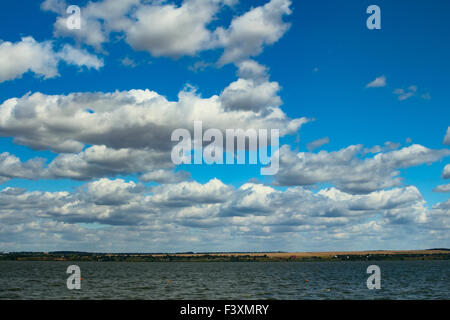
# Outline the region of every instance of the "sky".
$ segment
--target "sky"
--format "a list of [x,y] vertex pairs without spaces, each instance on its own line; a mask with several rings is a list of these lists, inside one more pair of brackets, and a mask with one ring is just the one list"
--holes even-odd
[[[449,2],[439,1],[392,1],[188,0],[180,1],[122,0],[72,1],[56,0],[19,0],[2,3],[0,27],[0,251],[34,251],[75,250],[105,252],[257,251],[301,251],[450,248],[450,106],[450,49]],[[175,164],[171,157],[171,133],[180,128],[192,132],[195,121],[202,121],[204,129],[255,129],[280,130],[279,150],[270,155],[279,159],[279,170],[273,175],[261,175],[262,164]],[[380,9],[380,29],[367,28],[368,6],[376,4]],[[80,28],[73,28],[78,13],[66,10],[71,4],[80,7]]]

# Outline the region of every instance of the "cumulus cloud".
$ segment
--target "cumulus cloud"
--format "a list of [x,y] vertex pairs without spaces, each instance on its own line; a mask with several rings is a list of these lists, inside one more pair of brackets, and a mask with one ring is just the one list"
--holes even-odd
[[90,180],[94,178],[111,177],[119,175],[125,175],[138,174],[139,180],[146,182],[169,183],[177,183],[189,179],[190,173],[183,171],[173,172],[174,165],[170,161],[170,156],[169,152],[156,150],[123,148],[121,149],[111,149],[103,145],[90,147],[77,154],[69,154],[71,153],[60,154],[44,169],[47,173],[48,178],[58,179],[59,178],[67,178],[77,180]]
[[237,73],[238,77],[244,79],[249,80],[253,80],[257,82],[263,82],[268,79],[268,69],[267,67],[260,64],[253,60],[249,59],[250,60],[245,60],[239,63],[238,65],[238,69]]
[[313,151],[314,150],[321,147],[322,146],[329,143],[330,141],[329,137],[324,137],[311,142],[312,143],[308,143],[307,148],[309,151]]
[[[162,168],[168,169],[174,167],[170,160],[170,155],[168,152],[155,150],[123,148],[117,149],[108,148],[103,145],[95,145],[75,154],[67,153],[59,154],[48,166],[48,172],[54,178],[67,178],[79,180],[89,180],[94,178],[141,173]],[[151,181],[147,175],[146,181]]]
[[[446,230],[441,228],[448,224],[449,205],[445,202],[436,204],[429,211],[419,191],[413,186],[378,191],[363,195],[354,195],[332,188],[322,190],[316,193],[301,187],[290,187],[284,190],[277,190],[272,187],[259,184],[247,183],[237,188],[214,179],[203,184],[193,181],[154,187],[149,190],[134,182],[120,179],[101,179],[88,183],[72,192],[48,192],[17,190],[8,187],[0,192],[0,243],[5,247],[12,246],[7,242],[21,237],[20,245],[29,245],[27,239],[37,234],[56,233],[60,238],[57,245],[84,244],[82,239],[87,236],[91,239],[90,250],[104,249],[104,240],[115,248],[136,248],[136,243],[153,244],[188,249],[201,245],[210,248],[222,248],[224,240],[226,245],[242,249],[241,245],[253,239],[265,239],[263,245],[282,240],[297,246],[301,243],[323,245],[332,240],[341,241],[358,239],[378,242],[384,234],[398,235],[418,228],[434,230],[434,234],[446,238]],[[76,224],[98,222],[102,227],[94,232]],[[238,245],[231,239],[239,239]],[[198,236],[185,237],[194,234]]]
[[90,54],[85,50],[75,48],[67,44],[63,46],[60,52],[57,53],[57,56],[68,64],[75,65],[79,67],[85,67],[89,69],[92,68],[97,70],[104,66],[103,60],[99,59],[97,56]]
[[137,0],[125,0],[121,1],[107,0],[95,2],[89,2],[86,6],[81,8],[81,29],[71,29],[67,28],[67,19],[66,8],[70,5],[64,0],[46,0],[41,5],[42,10],[55,12],[58,16],[54,24],[54,35],[58,37],[73,37],[77,42],[87,44],[101,51],[102,44],[108,42],[110,32],[119,31],[130,27],[130,20],[127,16],[130,10],[134,8],[141,1]]
[[220,98],[225,110],[248,110],[256,112],[272,107],[279,107],[282,103],[281,99],[277,94],[280,89],[278,82],[265,82],[259,83],[249,79],[239,79],[225,88],[220,97]]
[[450,179],[450,164],[447,164],[444,168],[443,173],[442,175],[444,179]]
[[58,69],[59,62],[63,61],[68,64],[83,67],[99,69],[103,66],[103,61],[95,56],[90,54],[86,51],[75,48],[69,45],[65,45],[61,51],[55,51],[51,41],[37,42],[33,37],[23,37],[20,41],[15,43],[9,42],[0,42],[0,82],[11,80],[22,77],[22,75],[28,72],[32,72],[37,76],[45,79],[52,78],[59,76]]
[[167,56],[177,58],[186,55],[192,55],[207,48],[211,42],[211,33],[206,27],[212,20],[219,8],[218,1],[186,0],[178,7],[172,4],[166,4],[162,5],[158,4],[143,6],[139,7],[135,14],[136,22],[133,22],[130,27],[126,32],[126,40],[134,49],[148,51],[154,56]]
[[14,178],[33,179],[44,178],[48,176],[47,172],[43,168],[44,163],[45,159],[36,158],[23,162],[18,158],[8,152],[4,152],[0,154],[0,184]]
[[377,153],[372,157],[360,158],[361,154],[364,150],[362,145],[353,145],[334,152],[321,151],[317,153],[294,153],[287,145],[280,147],[280,169],[275,178],[275,185],[312,185],[322,182],[332,182],[341,190],[352,193],[367,193],[400,185],[401,181],[399,169],[432,163],[450,155],[450,150],[446,149],[438,150],[429,149],[420,145],[415,144],[398,150]]
[[204,131],[208,128],[216,128],[221,130],[237,128],[245,129],[250,128],[280,128],[280,136],[295,133],[307,119],[290,119],[277,107],[268,108],[267,112],[263,113],[246,110],[227,111],[219,96],[214,95],[209,98],[202,98],[194,91],[185,90],[179,93],[178,101],[169,101],[158,93],[148,90],[132,90],[110,93],[74,93],[67,95],[47,95],[40,93],[28,94],[20,98],[11,98],[0,105],[0,136],[13,136],[15,142],[37,149],[48,149],[56,152],[73,153],[81,152],[85,145],[102,145],[114,149],[128,148],[167,151],[171,150],[170,135],[177,127],[192,130],[194,121],[202,119]]
[[[347,204],[347,207],[354,212],[365,211],[372,211],[383,210],[385,218],[389,220],[389,222],[394,223],[416,222],[421,223],[426,221],[426,212],[422,195],[417,188],[413,186],[402,188],[397,188],[389,190],[383,190],[377,191],[364,195],[351,195],[334,188],[319,191],[319,194],[324,195],[336,201],[340,201]],[[405,208],[410,209],[413,207],[422,209],[409,212]]]
[[[194,121],[202,120],[204,131],[210,128],[217,128],[223,132],[227,129],[248,129],[253,128],[280,129],[280,136],[296,133],[307,118],[289,119],[280,108],[281,101],[275,92],[261,91],[261,87],[278,87],[278,84],[270,82],[256,69],[265,70],[262,66],[252,64],[254,79],[240,79],[228,86],[220,96],[214,95],[208,98],[203,98],[190,86],[180,92],[176,101],[170,101],[158,93],[148,90],[117,91],[112,93],[73,93],[66,95],[46,95],[41,93],[27,94],[20,98],[12,98],[5,101],[0,105],[0,136],[13,137],[15,143],[25,145],[37,150],[49,150],[59,153],[42,171],[50,178],[67,178],[81,180],[132,174],[137,174],[142,181],[167,182],[178,182],[188,178],[183,173],[173,173],[174,165],[171,159],[172,142],[171,135],[176,128],[183,128],[193,131]],[[249,86],[239,87],[241,81],[248,81]]]
[[435,192],[447,193],[450,192],[450,184],[443,184],[445,185],[440,185],[433,189],[434,193]]
[[386,85],[386,78],[383,74],[382,76],[375,78],[376,79],[366,85],[366,88],[374,88],[385,87]]
[[238,64],[237,76],[240,78],[226,87],[220,95],[221,102],[226,110],[246,110],[256,112],[266,112],[271,108],[275,108],[281,106],[282,102],[278,94],[281,88],[277,82],[270,82],[269,80],[268,67],[259,64],[253,60],[246,60]]
[[121,179],[112,180],[104,178],[88,183],[81,193],[81,198],[96,205],[107,205],[111,206],[125,204],[129,202],[145,189],[142,185],[137,184],[132,181],[126,182]]
[[[259,184],[247,183],[238,188],[227,185],[217,179],[213,179],[203,184],[193,181],[154,187],[150,190],[131,181],[127,182],[121,179],[102,179],[85,184],[73,193],[63,192],[11,192],[10,188],[0,192],[0,196],[9,210],[22,210],[22,213],[30,213],[32,201],[36,203],[36,211],[32,214],[38,217],[55,219],[65,222],[96,222],[107,224],[118,225],[119,221],[124,225],[134,224],[139,220],[139,225],[152,225],[156,219],[166,223],[189,224],[189,220],[203,221],[204,227],[214,220],[223,220],[221,226],[225,226],[226,222],[237,225],[255,223],[269,226],[276,225],[319,225],[327,222],[331,225],[366,218],[374,214],[400,208],[409,207],[423,201],[422,197],[415,187],[410,187],[376,192],[366,195],[353,195],[344,193],[334,188],[323,190],[316,194],[300,187],[289,188],[285,191],[279,191],[271,187]],[[411,222],[421,220],[421,216],[415,217],[413,211]],[[5,207],[1,207],[0,211],[4,213]]]
[[210,26],[223,6],[231,6],[237,1],[231,0],[184,0],[180,5],[163,1],[128,0],[124,1],[105,0],[96,2],[89,2],[82,10],[80,30],[71,30],[66,27],[67,16],[62,9],[67,3],[63,0],[46,0],[40,7],[44,10],[51,11],[58,14],[54,27],[54,36],[71,37],[77,41],[94,47],[98,50],[102,50],[103,45],[110,40],[111,33],[119,33],[133,49],[148,52],[156,57],[162,56],[166,57],[177,58],[184,56],[192,56],[206,50],[223,49],[224,52],[218,64],[238,63],[261,53],[264,46],[274,44],[288,29],[290,24],[283,22],[283,17],[290,14],[290,0],[271,0],[264,5],[252,9],[240,16],[233,18],[229,27],[220,26],[213,30]]
[[141,181],[149,182],[150,181],[154,182],[167,184],[170,183],[177,183],[186,180],[190,178],[190,173],[185,171],[181,171],[175,172],[170,170],[158,169],[160,170],[156,170],[144,173],[140,178]]
[[450,127],[448,127],[446,134],[444,138],[443,143],[445,145],[450,145]]
[[[450,227],[450,199],[446,201],[434,204],[429,212],[428,217],[428,223],[426,226],[428,230],[430,235],[435,237],[439,240],[443,241],[447,241],[449,237],[448,235],[448,231]],[[447,232],[447,234],[442,234],[442,232]]]
[[269,45],[278,41],[290,27],[290,24],[284,21],[283,17],[291,14],[291,0],[272,0],[263,6],[257,7],[252,9],[241,16],[233,19],[229,28],[227,29],[220,27],[215,31],[215,33],[221,46],[225,48],[224,52],[219,61],[219,64],[224,64],[232,62],[239,62],[256,55],[260,54],[264,45]]
[[58,63],[58,59],[55,55],[50,42],[45,42],[41,43],[37,42],[31,37],[24,37],[18,43],[4,42],[0,42],[0,82],[19,78],[25,73],[30,71],[43,78],[52,78],[58,76],[58,72],[57,67]]
[[50,11],[61,14],[65,12],[68,6],[65,0],[46,0],[41,3],[41,9],[46,11]]
[[154,195],[152,201],[165,207],[186,207],[204,204],[216,204],[225,202],[232,192],[233,188],[230,186],[226,185],[221,181],[217,179],[213,179],[203,185],[195,181],[189,182],[183,182],[171,185],[163,185],[153,188],[152,191]]

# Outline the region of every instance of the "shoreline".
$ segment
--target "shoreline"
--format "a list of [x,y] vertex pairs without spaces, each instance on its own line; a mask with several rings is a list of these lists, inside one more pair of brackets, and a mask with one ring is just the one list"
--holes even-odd
[[227,252],[196,253],[192,252],[180,253],[97,253],[64,251],[46,252],[16,252],[0,254],[0,261],[64,261],[109,262],[306,262],[329,261],[368,261],[411,260],[450,260],[450,249],[431,249],[427,250],[395,250],[339,251],[313,252]]

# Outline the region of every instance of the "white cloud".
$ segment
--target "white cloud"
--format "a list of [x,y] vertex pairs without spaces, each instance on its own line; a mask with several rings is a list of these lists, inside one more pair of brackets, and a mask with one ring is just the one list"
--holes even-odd
[[194,55],[206,50],[225,49],[219,64],[234,63],[239,63],[251,57],[260,54],[265,45],[270,45],[278,41],[289,28],[289,24],[283,21],[283,17],[290,14],[291,0],[271,0],[264,5],[251,9],[241,16],[233,18],[229,28],[221,26],[211,31],[210,26],[223,6],[231,6],[237,1],[231,0],[185,0],[179,5],[165,1],[156,1],[130,0],[122,1],[106,0],[95,2],[89,2],[85,7],[81,8],[81,30],[71,30],[66,27],[67,16],[62,10],[67,2],[54,0],[47,0],[41,6],[42,10],[52,11],[58,14],[54,27],[54,36],[73,37],[77,42],[89,45],[101,51],[103,45],[110,40],[111,32],[119,33],[131,47],[137,50],[146,51],[156,57],[161,56],[175,58]]
[[[46,149],[58,152],[71,153],[81,152],[85,145],[96,145],[114,149],[142,149],[162,151],[170,151],[172,146],[170,139],[171,133],[177,128],[192,129],[194,121],[202,119],[204,129],[213,128],[224,130],[238,128],[242,129],[255,128],[280,129],[280,136],[296,133],[299,128],[307,119],[289,119],[280,108],[268,105],[265,113],[248,110],[239,110],[227,111],[220,97],[214,95],[209,98],[202,98],[194,91],[185,90],[179,93],[178,101],[169,101],[158,93],[148,90],[132,90],[112,93],[74,93],[67,95],[47,95],[39,93],[28,94],[20,98],[12,98],[2,103],[0,109],[0,136],[13,136],[15,142],[37,149]],[[261,110],[266,106],[259,104]],[[266,102],[272,104],[270,99]]]
[[450,164],[447,164],[444,168],[443,173],[442,175],[444,179],[450,179]]
[[25,145],[34,149],[49,150],[59,153],[48,165],[37,170],[35,178],[44,172],[49,179],[67,178],[79,180],[135,174],[143,181],[151,181],[163,183],[173,183],[188,179],[185,173],[173,173],[174,165],[171,159],[171,151],[173,143],[169,137],[176,128],[185,128],[192,131],[195,120],[202,120],[204,131],[209,128],[216,128],[221,130],[258,128],[280,129],[280,136],[296,133],[302,124],[308,122],[307,118],[289,119],[279,107],[281,100],[277,94],[278,84],[267,80],[265,68],[254,63],[250,63],[251,73],[248,69],[245,75],[253,75],[255,79],[240,79],[228,86],[220,96],[214,95],[208,98],[203,98],[189,87],[179,93],[178,101],[170,101],[157,93],[149,90],[136,90],[108,93],[74,93],[67,95],[48,95],[37,93],[7,100],[0,105],[0,136],[13,137],[15,143]]
[[398,88],[399,89],[395,89],[393,93],[398,96],[398,100],[402,101],[407,99],[415,95],[415,91],[407,90],[406,92],[404,89]]
[[175,172],[169,170],[159,169],[160,170],[151,171],[146,173],[141,176],[140,175],[140,180],[146,182],[150,181],[154,182],[167,184],[170,183],[176,183],[189,179],[190,175],[190,173],[185,171],[181,171]]
[[112,206],[126,204],[139,195],[145,188],[141,185],[134,183],[133,181],[127,182],[121,179],[112,180],[104,178],[88,183],[82,191],[81,196],[86,201],[91,202],[96,205],[107,205]]
[[383,74],[382,76],[378,77],[374,80],[366,85],[366,88],[374,88],[385,87],[386,85],[386,78]]
[[278,94],[281,88],[277,82],[270,82],[269,80],[268,67],[259,64],[253,60],[246,60],[238,64],[237,76],[240,78],[226,87],[223,91],[220,97],[222,104],[226,110],[244,110],[267,113],[270,108],[275,108],[281,106],[282,102]]
[[[124,148],[116,149],[108,148],[103,145],[94,145],[76,154],[59,154],[48,166],[49,174],[54,178],[67,178],[79,180],[89,180],[93,178],[116,176],[147,172],[163,168],[168,169],[174,166],[169,160],[171,155],[166,151]],[[145,181],[150,181],[148,175]]]
[[234,18],[229,28],[225,29],[220,26],[215,32],[221,47],[225,47],[225,51],[219,61],[219,64],[226,64],[231,62],[238,63],[261,53],[265,45],[270,45],[278,41],[290,27],[290,24],[283,21],[283,17],[291,14],[291,0],[272,0],[263,6],[257,7],[252,9],[241,16]]
[[364,210],[370,211],[385,210],[384,213],[385,217],[391,222],[397,222],[401,220],[406,221],[411,221],[420,223],[426,221],[426,211],[422,210],[409,212],[407,210],[403,210],[405,206],[409,208],[412,206],[417,206],[420,208],[424,209],[423,205],[424,203],[422,195],[417,188],[413,186],[402,188],[397,188],[389,190],[383,190],[377,191],[364,195],[351,195],[338,190],[334,188],[319,191],[319,194],[324,195],[336,201],[339,201],[347,204],[348,209],[357,212]]
[[46,159],[37,158],[29,160],[25,162],[21,162],[20,159],[13,155],[8,152],[4,152],[0,154],[0,184],[14,178],[31,179],[45,178],[47,176],[47,172],[43,168],[44,163]]
[[324,137],[311,142],[312,143],[308,143],[307,148],[310,151],[312,151],[324,145],[329,143],[330,141],[329,137]]
[[268,79],[268,69],[267,67],[260,64],[255,61],[250,59],[251,60],[245,60],[238,64],[238,71],[237,73],[238,77],[244,79],[249,80],[253,80],[259,82],[263,82]]
[[65,45],[60,52],[54,51],[51,41],[37,42],[33,37],[24,37],[20,41],[15,43],[7,42],[0,42],[0,82],[11,80],[22,77],[22,75],[28,72],[32,72],[36,75],[45,79],[52,78],[59,76],[58,69],[58,65],[60,61],[64,61],[68,64],[75,65],[79,67],[83,67],[99,69],[103,66],[103,61],[84,50],[77,49],[69,45]]
[[24,37],[18,43],[4,42],[0,42],[0,82],[19,78],[25,73],[30,71],[45,79],[58,76],[58,72],[57,67],[58,63],[58,59],[53,51],[51,42],[46,41],[41,43],[37,42],[31,37]]
[[186,0],[178,7],[172,4],[159,5],[155,4],[139,7],[135,14],[136,19],[126,31],[126,40],[134,49],[148,51],[154,56],[167,56],[177,58],[186,55],[193,55],[207,48],[211,42],[211,33],[206,27],[212,20],[219,8],[217,1],[207,0]]
[[61,51],[57,53],[57,56],[68,64],[75,65],[79,67],[93,68],[97,70],[104,66],[103,60],[99,59],[97,56],[90,54],[85,50],[77,49],[72,46],[65,44]]
[[448,128],[445,136],[443,142],[444,145],[450,145],[450,125]]
[[65,11],[69,4],[64,0],[46,0],[41,5],[42,10],[56,12],[58,16],[54,24],[54,35],[60,37],[73,37],[77,42],[86,44],[92,46],[98,50],[101,50],[102,44],[108,42],[110,32],[119,32],[130,27],[130,20],[127,16],[130,10],[136,7],[141,2],[138,0],[123,0],[119,1],[111,0],[107,0],[95,2],[89,2],[86,6],[81,8],[81,29],[71,29],[67,28],[67,15]]
[[226,185],[221,181],[217,179],[213,179],[203,185],[195,181],[189,182],[183,182],[176,184],[158,186],[152,189],[153,196],[152,201],[160,205],[164,205],[166,207],[178,207],[195,206],[203,204],[208,204],[221,203],[225,202],[232,192],[233,188],[230,186]]
[[[330,243],[337,243],[338,247],[361,241],[370,247],[378,244],[389,233],[390,241],[398,239],[411,245],[417,240],[417,233],[422,235],[429,230],[433,231],[433,238],[420,239],[422,244],[431,241],[437,236],[448,239],[449,213],[450,206],[446,202],[436,204],[429,211],[419,191],[413,186],[379,191],[364,195],[353,195],[331,188],[314,193],[301,187],[291,187],[281,191],[259,184],[246,183],[237,189],[216,179],[203,184],[196,182],[186,182],[155,187],[150,190],[131,181],[102,179],[89,183],[72,192],[50,192],[30,191],[8,188],[0,190],[0,245],[5,248],[34,248],[32,240],[40,239],[40,250],[52,247],[52,238],[42,234],[59,235],[57,245],[73,249],[81,246],[97,251],[109,251],[105,248],[128,251],[154,245],[163,250],[170,248],[195,249],[201,248],[218,249],[226,247],[232,250],[247,248],[252,239],[257,239],[263,249],[283,242],[283,248],[329,247]],[[102,227],[94,230],[81,227],[76,223],[89,223],[98,222]]]
[[414,85],[410,85],[407,89],[399,88],[396,89],[392,92],[397,96],[399,101],[407,100],[408,99],[417,95],[421,97],[422,99],[426,100],[430,100],[431,96],[429,92],[427,92],[420,94],[418,92],[418,87]]
[[277,94],[280,89],[278,82],[268,82],[268,81],[260,83],[250,79],[239,79],[225,88],[220,97],[220,98],[225,110],[247,110],[256,112],[261,111],[266,111],[266,109],[279,107],[282,103],[281,99]]
[[122,65],[129,67],[133,67],[133,68],[137,66],[137,63],[132,59],[127,56],[122,59],[121,60]]
[[355,145],[333,152],[321,151],[317,153],[302,153],[294,154],[287,145],[280,147],[280,169],[275,178],[275,183],[279,185],[312,185],[322,182],[334,183],[341,190],[352,193],[366,193],[401,185],[401,181],[399,169],[411,167],[435,162],[450,154],[450,150],[446,149],[438,150],[429,149],[420,145],[414,144],[398,150],[377,153],[371,158],[366,157],[361,159],[360,155],[364,153],[363,145]]
[[45,1],[41,3],[41,9],[47,11],[55,12],[56,13],[63,14],[66,10],[68,6],[65,0],[46,0]]
[[433,189],[434,192],[449,193],[450,191],[450,184],[443,184],[445,185],[440,185]]

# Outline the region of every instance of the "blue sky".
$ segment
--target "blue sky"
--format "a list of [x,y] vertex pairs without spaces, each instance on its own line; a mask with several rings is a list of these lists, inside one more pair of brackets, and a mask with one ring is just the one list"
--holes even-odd
[[[18,98],[17,114],[30,112],[31,118],[19,124],[5,113],[0,115],[0,150],[5,152],[1,180],[3,190],[26,190],[14,199],[3,199],[17,204],[0,211],[4,227],[0,231],[0,250],[38,249],[36,238],[40,234],[42,250],[63,248],[92,250],[129,251],[244,249],[274,249],[281,250],[407,248],[421,246],[450,246],[446,228],[450,225],[450,213],[447,176],[448,148],[444,143],[450,119],[449,97],[450,52],[448,16],[450,4],[442,1],[329,1],[314,2],[281,0],[253,1],[189,0],[162,3],[127,0],[128,6],[118,15],[113,15],[114,1],[92,1],[107,9],[98,13],[89,1],[19,1],[2,4],[0,36],[0,108],[5,110],[7,99]],[[170,145],[169,137],[152,135],[156,141],[135,145],[131,138],[137,119],[116,123],[108,129],[119,134],[107,136],[91,128],[84,128],[76,113],[55,125],[65,106],[73,104],[85,109],[110,103],[120,109],[132,95],[129,90],[151,90],[170,102],[179,101],[179,95],[189,84],[197,90],[185,109],[208,108],[214,95],[222,99],[227,88],[240,79],[252,86],[278,86],[256,113],[262,123],[273,126],[263,113],[268,110],[282,111],[286,118],[277,123],[283,128],[293,119],[306,118],[310,121],[281,137],[280,144],[286,146],[278,176],[262,177],[256,165],[184,165],[174,168],[170,162],[159,163],[153,158],[160,144]],[[69,32],[54,22],[68,17],[63,10],[71,3],[80,6],[82,19],[87,19],[79,31]],[[97,146],[106,146],[107,152],[128,149],[153,163],[130,165],[134,161],[108,164],[112,156],[99,153]],[[366,9],[371,3],[381,7],[381,30],[368,30]],[[246,60],[265,68],[263,79],[244,79],[239,73]],[[36,57],[14,61],[24,37],[33,37],[29,55],[53,55],[51,60]],[[336,152],[356,145],[363,145],[351,158],[337,159]],[[53,144],[71,140],[81,143],[82,149],[61,150]],[[112,190],[124,202],[104,201],[98,190]],[[286,161],[291,154],[303,154],[310,161],[305,165]],[[92,92],[112,93],[116,91],[125,93],[98,102]],[[92,150],[97,160],[80,164],[74,160],[84,157],[83,151]],[[166,180],[142,178],[145,173],[160,170],[165,173]],[[327,136],[330,142],[308,151],[308,144]],[[162,17],[163,8],[180,15],[171,23]],[[222,101],[216,123],[231,113]],[[63,154],[69,159],[58,172],[53,165]],[[240,92],[240,99],[254,101],[256,92]],[[26,161],[44,157],[45,162],[30,169]],[[181,11],[190,6],[201,8],[197,17]],[[82,103],[67,97],[76,92],[85,93]],[[88,39],[98,31],[106,40],[95,43]],[[58,126],[70,118],[75,121],[66,132]],[[227,53],[240,52],[224,64],[219,63]],[[37,196],[38,209],[34,213],[28,201]],[[54,200],[65,209],[58,213],[49,204]],[[43,93],[42,99],[28,100],[26,94]],[[384,78],[383,84],[376,87],[367,86],[377,78]],[[42,116],[37,116],[40,105],[51,106]],[[191,177],[180,179],[174,172],[187,171]],[[245,16],[267,19],[262,26]],[[366,211],[351,209],[355,203],[363,203]],[[69,52],[85,59],[75,61],[63,52]],[[248,105],[240,105],[235,112],[248,111]],[[184,38],[177,36],[198,23]],[[209,200],[195,198],[196,191],[204,194]],[[53,95],[60,97],[62,102],[49,102]],[[111,240],[110,234],[122,234],[121,239]],[[219,229],[223,237],[211,242]],[[378,150],[368,153],[362,151],[376,146]],[[214,192],[228,198],[219,201]],[[129,109],[140,111],[138,102]],[[110,27],[124,22],[126,28]],[[291,199],[291,194],[297,193],[297,202]],[[174,204],[183,196],[184,204]],[[335,192],[346,194],[335,199]],[[159,109],[148,106],[157,115]],[[265,212],[273,208],[273,217]],[[139,14],[148,19],[141,23]],[[274,105],[274,98],[283,102]],[[205,106],[195,107],[202,100]],[[183,19],[184,27],[176,24]],[[95,117],[102,112],[93,110]]]

